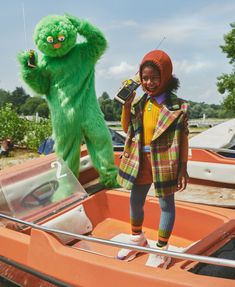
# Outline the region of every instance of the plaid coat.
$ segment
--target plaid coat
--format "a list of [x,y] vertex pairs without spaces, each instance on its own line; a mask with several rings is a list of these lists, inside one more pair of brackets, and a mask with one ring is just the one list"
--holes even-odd
[[[184,100],[177,98],[175,94],[170,94],[171,100],[171,106],[163,105],[161,109],[150,146],[151,161],[154,187],[156,196],[161,197],[169,195],[176,191],[178,173],[180,162],[180,146],[181,136],[183,132],[188,132],[185,128],[183,123],[185,114],[187,113],[188,105]],[[119,168],[118,181],[120,185],[127,189],[132,189],[134,183],[137,176],[138,172],[141,167],[139,163],[141,154],[143,125],[142,121],[143,115],[143,110],[147,95],[145,95],[137,101],[133,103],[131,111],[131,116],[124,150]]]

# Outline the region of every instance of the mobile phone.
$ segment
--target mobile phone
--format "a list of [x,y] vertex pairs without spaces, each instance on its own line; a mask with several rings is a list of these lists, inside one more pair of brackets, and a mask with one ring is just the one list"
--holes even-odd
[[123,84],[123,85],[119,90],[115,96],[114,99],[124,105],[125,103],[133,93],[140,85],[140,80],[138,75],[137,75],[132,79],[126,80]]
[[29,53],[28,66],[34,68],[36,67],[36,61],[35,57],[34,50],[30,50]]

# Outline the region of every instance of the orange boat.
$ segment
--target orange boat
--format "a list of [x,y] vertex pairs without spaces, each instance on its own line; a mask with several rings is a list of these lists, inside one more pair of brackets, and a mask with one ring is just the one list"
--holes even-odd
[[[62,161],[57,159],[54,154],[29,161],[19,165],[3,170],[0,174],[1,183],[0,200],[0,283],[4,286],[28,286],[33,287],[42,286],[91,286],[114,287],[127,286],[131,287],[154,286],[168,287],[173,286],[216,286],[230,287],[235,285],[235,214],[233,209],[222,208],[182,202],[176,202],[177,216],[168,251],[161,251],[154,249],[157,234],[156,227],[156,220],[159,216],[159,204],[156,198],[150,196],[146,199],[144,230],[149,243],[150,247],[137,247],[125,243],[130,230],[129,219],[129,193],[122,190],[110,190],[104,189],[98,184],[92,184],[97,177],[97,173],[90,166],[88,157],[85,152],[82,158],[79,182],[66,167]],[[127,262],[116,259],[117,251],[124,246],[142,252],[134,260]],[[151,259],[154,254],[166,255],[171,256],[172,261],[167,270],[152,266]]]

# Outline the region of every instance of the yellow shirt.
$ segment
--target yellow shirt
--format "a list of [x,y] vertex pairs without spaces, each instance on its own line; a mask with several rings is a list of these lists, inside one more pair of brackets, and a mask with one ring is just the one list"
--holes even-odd
[[161,106],[157,104],[155,100],[151,101],[150,98],[145,104],[143,114],[143,129],[144,127],[143,134],[143,145],[147,146],[151,143],[154,132],[157,122],[160,112]]

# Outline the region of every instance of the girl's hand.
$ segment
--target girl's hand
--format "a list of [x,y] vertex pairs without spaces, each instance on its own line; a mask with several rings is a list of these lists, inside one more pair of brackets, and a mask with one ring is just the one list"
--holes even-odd
[[178,191],[182,192],[181,191],[185,190],[187,185],[189,176],[188,176],[186,163],[182,163],[181,167],[179,171],[178,178],[177,187],[177,191]]

